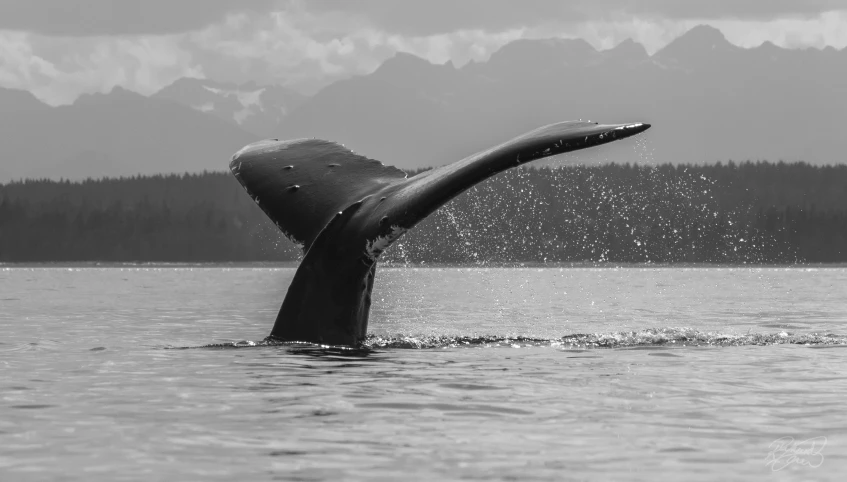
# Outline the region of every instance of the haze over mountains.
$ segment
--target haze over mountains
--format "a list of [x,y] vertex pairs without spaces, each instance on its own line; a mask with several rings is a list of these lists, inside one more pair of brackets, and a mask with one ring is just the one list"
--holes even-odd
[[306,101],[307,97],[294,91],[281,86],[260,86],[252,83],[241,85],[222,83],[202,79],[182,78],[153,95],[154,98],[168,99],[233,123],[245,130],[263,138],[279,136],[279,125],[286,116]]
[[521,40],[506,45],[485,62],[454,68],[451,64],[435,65],[406,53],[395,55],[370,75],[338,81],[308,99],[281,87],[225,84],[184,78],[149,98],[117,88],[112,93],[83,96],[70,106],[48,107],[26,92],[0,89],[0,182],[27,177],[80,178],[225,169],[230,155],[245,144],[264,137],[319,137],[336,140],[363,154],[406,169],[448,163],[546,123],[580,118],[603,122],[647,121],[655,125],[635,150],[632,141],[612,144],[597,150],[569,155],[568,160],[591,162],[710,162],[732,160],[806,161],[817,164],[847,163],[847,49],[786,50],[769,43],[748,50],[733,45],[715,28],[698,26],[650,57],[642,46],[629,40],[608,51],[598,51],[582,40]]

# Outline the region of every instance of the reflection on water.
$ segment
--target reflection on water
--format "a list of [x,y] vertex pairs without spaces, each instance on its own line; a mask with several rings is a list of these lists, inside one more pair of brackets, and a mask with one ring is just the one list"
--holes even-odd
[[[262,268],[0,268],[0,407],[0,480],[82,479],[86,480],[319,479],[370,480],[468,478],[500,479],[713,480],[722,478],[839,480],[847,467],[847,375],[847,269],[753,268],[383,269],[378,274],[370,338],[358,349],[260,342],[268,333],[293,270]],[[792,463],[775,473],[767,462],[774,440],[827,437],[818,468]]]

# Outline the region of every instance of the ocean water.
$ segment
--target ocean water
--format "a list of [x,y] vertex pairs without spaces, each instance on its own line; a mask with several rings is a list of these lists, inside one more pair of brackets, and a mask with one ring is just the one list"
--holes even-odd
[[662,267],[424,268],[388,267],[378,268],[368,342],[360,349],[263,344],[295,269],[288,267],[164,266],[0,267],[0,481],[82,480],[91,481],[146,480],[844,480],[847,460],[847,267]]

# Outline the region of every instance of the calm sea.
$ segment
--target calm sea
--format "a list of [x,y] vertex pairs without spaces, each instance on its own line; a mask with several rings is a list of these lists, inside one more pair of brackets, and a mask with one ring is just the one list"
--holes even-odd
[[192,266],[34,267],[0,266],[0,481],[55,480],[437,480],[448,479],[575,480],[840,480],[847,474],[847,267],[736,268],[706,267],[378,268],[367,348],[352,350],[301,345],[263,346],[293,272],[293,268]]

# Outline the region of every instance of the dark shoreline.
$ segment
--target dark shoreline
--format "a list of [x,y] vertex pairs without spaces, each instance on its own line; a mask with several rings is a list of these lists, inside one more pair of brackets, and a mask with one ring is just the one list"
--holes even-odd
[[[633,164],[522,168],[500,174],[466,191],[414,228],[382,256],[382,262],[447,265],[534,266],[557,261],[565,266],[589,263],[669,265],[784,265],[847,262],[847,165],[817,166],[801,163],[744,163],[645,166]],[[205,263],[296,262],[303,255],[274,225],[228,173],[209,173],[179,176],[157,176],[80,182],[30,181],[0,185],[0,262],[30,263],[91,261],[96,262]]]

